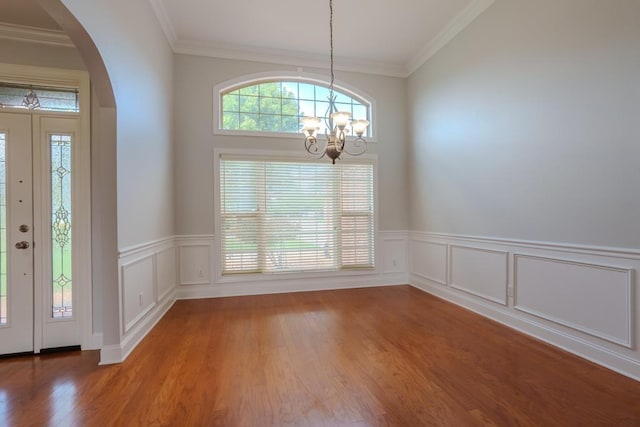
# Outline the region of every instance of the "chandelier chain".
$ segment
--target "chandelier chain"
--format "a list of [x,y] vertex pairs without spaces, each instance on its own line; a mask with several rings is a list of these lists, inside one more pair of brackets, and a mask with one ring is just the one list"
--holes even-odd
[[333,33],[333,0],[329,0],[330,18],[329,22],[330,42],[330,71],[331,75],[330,86],[330,98],[333,99],[334,83],[334,56]]

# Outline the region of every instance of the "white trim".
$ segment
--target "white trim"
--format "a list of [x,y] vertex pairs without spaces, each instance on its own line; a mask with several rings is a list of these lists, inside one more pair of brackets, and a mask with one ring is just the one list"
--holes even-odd
[[[640,253],[633,249],[601,247],[549,242],[520,241],[514,239],[494,238],[414,231],[409,233],[410,249],[414,250],[414,244],[421,242],[445,246],[470,246],[475,249],[507,254],[507,305],[500,305],[462,289],[446,286],[422,275],[417,274],[415,266],[410,266],[409,281],[411,285],[492,319],[630,377],[640,380],[640,349],[635,347],[639,336],[637,326],[638,295],[635,290],[638,284],[636,270],[640,269]],[[541,313],[518,306],[517,295],[517,256],[554,260],[571,265],[601,268],[625,274],[616,284],[618,301],[625,311],[624,323],[617,323],[626,329],[619,335],[612,337],[606,332],[594,329],[593,325],[578,325],[573,322],[557,318],[549,313]],[[445,268],[440,263],[450,264],[451,253],[447,251],[447,261],[440,260],[433,268]],[[600,292],[608,292],[607,284],[603,283]],[[498,275],[498,264],[492,270]],[[625,282],[625,289],[618,287]],[[447,271],[449,283],[451,272]],[[413,260],[414,255],[410,253],[409,258]],[[428,271],[420,271],[428,275]]]
[[[142,255],[134,259],[123,262],[120,267],[120,292],[121,299],[120,304],[121,308],[120,313],[121,316],[122,334],[125,335],[156,306],[156,293],[155,262],[155,253],[148,254]],[[124,298],[126,294],[125,289],[126,284],[124,279],[127,268],[130,268],[137,264],[140,264],[148,260],[151,260],[151,272],[154,291],[153,300],[142,310],[127,323],[126,322],[125,302]]]
[[212,242],[199,243],[193,240],[188,242],[180,242],[178,245],[178,249],[177,253],[178,263],[177,262],[178,270],[179,283],[181,286],[196,285],[200,285],[209,284],[211,280],[210,275],[211,267],[209,264],[208,275],[203,274],[201,280],[194,280],[190,281],[184,278],[182,274],[183,273],[181,268],[184,248],[206,248],[207,252],[207,259],[210,261],[213,257],[213,246]]
[[[180,39],[177,34],[164,4],[163,0],[149,0],[158,21],[174,53],[198,56],[249,61],[312,68],[326,69],[329,60],[323,56],[314,55],[278,49],[269,49],[197,40]],[[406,63],[395,63],[370,60],[356,60],[349,58],[339,57],[335,58],[334,69],[343,71],[403,78],[407,78],[419,68],[493,4],[495,0],[474,0],[463,10],[458,14],[432,39]]]
[[157,304],[151,312],[143,319],[133,327],[119,345],[114,345],[102,346],[99,365],[104,365],[115,364],[123,362],[139,344],[164,316],[173,305],[176,300],[175,290],[173,290],[169,296],[161,303]]
[[[247,136],[256,137],[287,138],[299,141],[304,139],[301,132],[293,133],[225,130],[220,128],[222,119],[221,98],[222,93],[241,85],[246,86],[267,81],[282,81],[286,80],[304,82],[328,87],[327,76],[299,71],[295,72],[289,71],[278,71],[254,73],[230,79],[215,85],[213,90],[214,104],[213,131],[214,135]],[[374,97],[363,91],[351,85],[340,80],[335,80],[334,86],[337,90],[369,106],[370,136],[365,137],[368,143],[377,143],[377,103]],[[348,136],[348,140],[354,140],[354,136]]]
[[[174,53],[217,58],[240,60],[311,68],[326,69],[329,59],[319,55],[306,55],[302,53],[275,49],[258,49],[254,47],[224,44],[190,40],[175,40]],[[404,64],[397,64],[362,60],[360,61],[342,57],[336,57],[334,61],[334,69],[341,71],[405,78],[409,76],[407,68]]]
[[[141,244],[130,246],[120,251],[118,259],[118,286],[120,317],[120,345],[102,346],[100,364],[104,365],[122,362],[165,314],[176,300],[177,274],[171,278],[171,286],[160,294],[158,288],[159,284],[158,271],[158,255],[167,251],[175,251],[178,236],[170,236]],[[151,259],[145,277],[150,282],[134,285],[151,286],[152,290],[151,301],[125,325],[125,297],[123,277],[126,268]],[[177,256],[172,258],[174,273],[177,269]]]
[[564,350],[636,380],[640,381],[640,362],[617,352],[577,337],[547,326],[537,321],[513,314],[504,307],[477,299],[465,293],[459,293],[454,290],[434,285],[412,274],[410,280],[411,286],[442,299],[465,308],[499,323],[505,326],[541,340],[553,346]]
[[[91,347],[93,342],[92,258],[91,249],[91,175],[90,164],[91,136],[90,119],[91,115],[90,106],[91,97],[89,76],[88,72],[84,71],[0,63],[0,81],[11,83],[40,85],[78,89],[80,112],[76,113],[32,112],[37,115],[56,117],[80,117],[80,147],[74,152],[76,156],[73,166],[76,171],[74,182],[73,206],[75,213],[73,245],[74,244],[73,266],[74,282],[86,284],[77,288],[78,314],[77,318],[80,323],[80,343],[82,348]],[[35,325],[36,329],[41,329],[41,325]],[[38,134],[33,138],[39,138]],[[34,308],[38,308],[38,302]]]
[[[450,254],[448,248],[448,244],[444,243],[434,242],[424,239],[415,239],[408,237],[409,247],[409,253],[408,257],[410,262],[408,267],[409,269],[409,273],[413,275],[418,276],[425,279],[443,286],[447,287],[449,282],[449,260]],[[413,266],[411,253],[413,249],[414,242],[424,243],[436,246],[442,246],[445,251],[445,277],[444,281],[421,273],[414,272],[414,266]],[[409,232],[409,236],[412,234]]]
[[75,48],[75,46],[71,40],[63,30],[55,30],[19,25],[0,22],[0,39],[6,39],[23,42],[41,44],[69,48]]
[[138,253],[147,251],[157,246],[166,245],[172,245],[174,240],[177,236],[171,236],[150,241],[145,243],[133,245],[123,248],[119,250],[118,255],[121,258],[129,257]]
[[[447,268],[447,274],[449,285],[450,287],[476,296],[501,305],[506,306],[508,305],[509,261],[509,253],[505,251],[495,250],[463,245],[452,244],[448,245]],[[453,276],[454,252],[456,248],[498,255],[503,255],[504,257],[505,268],[504,279],[504,298],[500,299],[481,293],[458,284],[454,283],[452,278]]]
[[[633,269],[595,263],[579,262],[564,259],[518,253],[514,253],[514,309],[533,315],[542,319],[550,321],[616,344],[629,348],[633,348],[634,325],[633,324],[633,312],[634,305],[632,300],[633,290]],[[586,267],[608,271],[613,271],[626,274],[626,315],[628,322],[627,327],[628,332],[624,341],[617,338],[577,324],[538,311],[519,304],[517,299],[518,291],[518,260],[526,258],[581,267]]]
[[406,64],[407,76],[411,75],[417,70],[441,49],[445,46],[476,19],[480,15],[493,4],[495,0],[474,0],[461,12],[441,31]]
[[418,240],[430,241],[434,239],[449,239],[458,241],[462,241],[497,244],[502,245],[524,247],[536,249],[545,249],[557,251],[568,252],[590,255],[604,256],[618,258],[627,258],[635,260],[640,260],[640,250],[632,249],[590,245],[583,245],[566,243],[524,240],[494,237],[489,237],[444,233],[417,231],[413,231],[409,233],[411,239]]
[[177,38],[175,30],[165,6],[163,0],[149,0],[152,8],[168,42],[172,50],[177,53],[176,50],[176,46]]

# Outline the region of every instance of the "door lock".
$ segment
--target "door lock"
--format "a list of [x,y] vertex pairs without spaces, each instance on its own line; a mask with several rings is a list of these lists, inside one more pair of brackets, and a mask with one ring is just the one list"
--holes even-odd
[[25,233],[23,232],[28,232],[29,230],[29,226],[25,224],[23,224],[19,226],[19,231]]
[[18,249],[28,249],[30,246],[29,242],[25,241],[20,241],[15,244],[15,248]]

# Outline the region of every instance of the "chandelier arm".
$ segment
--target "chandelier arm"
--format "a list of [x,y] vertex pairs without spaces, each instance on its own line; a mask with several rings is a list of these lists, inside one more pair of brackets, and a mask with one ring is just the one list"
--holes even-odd
[[355,151],[351,151],[347,148],[347,144],[345,143],[343,147],[343,151],[350,155],[354,156],[358,156],[364,154],[367,150],[367,142],[364,138],[358,137],[354,140],[353,139],[352,147],[355,148]]
[[321,150],[321,145],[316,137],[306,137],[304,143],[306,151],[311,155],[321,159],[326,153],[327,142],[326,141]]

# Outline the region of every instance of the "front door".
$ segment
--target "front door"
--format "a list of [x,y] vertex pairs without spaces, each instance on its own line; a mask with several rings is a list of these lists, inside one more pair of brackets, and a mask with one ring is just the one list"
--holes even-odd
[[73,189],[78,161],[75,155],[79,130],[79,118],[73,115],[14,113],[0,113],[0,355],[38,351],[48,348],[75,346],[80,344],[79,319],[77,312],[77,293],[74,286],[73,204],[78,201]]
[[34,350],[34,325],[33,230],[32,140],[32,117],[27,114],[0,113],[0,354],[30,352]]

